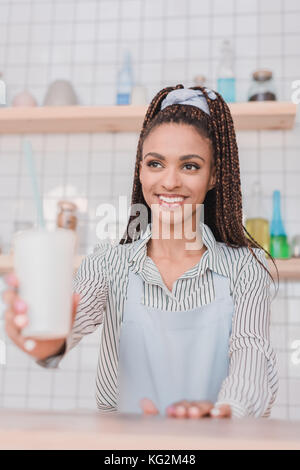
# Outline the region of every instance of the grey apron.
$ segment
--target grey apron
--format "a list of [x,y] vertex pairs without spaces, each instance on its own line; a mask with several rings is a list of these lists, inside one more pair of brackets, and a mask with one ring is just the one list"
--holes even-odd
[[119,351],[117,411],[127,413],[143,413],[138,402],[143,398],[150,398],[159,410],[160,414],[166,415],[166,407],[180,400],[208,400],[215,403],[223,381],[229,374],[229,341],[231,333],[234,304],[230,294],[228,278],[213,272],[215,299],[212,303],[186,311],[165,311],[146,306],[141,303],[143,291],[143,280],[138,273],[134,273],[129,268],[129,280],[127,295],[124,305],[123,318],[121,328]]

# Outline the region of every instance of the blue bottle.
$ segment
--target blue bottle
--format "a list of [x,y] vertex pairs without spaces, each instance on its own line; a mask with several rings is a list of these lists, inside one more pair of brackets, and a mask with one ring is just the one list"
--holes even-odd
[[218,68],[217,75],[217,91],[222,95],[223,99],[227,102],[236,102],[236,90],[235,92],[236,84],[236,80],[234,76],[233,67],[233,51],[229,40],[224,40],[222,44],[221,53],[221,57]]
[[127,51],[124,57],[124,61],[121,70],[119,71],[117,83],[117,94],[116,105],[127,105],[131,104],[131,96],[133,85],[133,74],[132,69],[131,56],[129,51]]
[[287,240],[287,236],[284,227],[281,216],[280,203],[280,191],[276,189],[273,193],[273,212],[271,225],[270,230],[270,251],[271,255],[275,258],[281,259],[285,259],[290,258],[290,247]]

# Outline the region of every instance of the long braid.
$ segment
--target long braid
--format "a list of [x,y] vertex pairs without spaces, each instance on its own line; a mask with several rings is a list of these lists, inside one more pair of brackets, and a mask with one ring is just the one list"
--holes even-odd
[[[143,196],[139,175],[143,144],[145,139],[155,127],[161,124],[172,122],[192,125],[201,135],[210,139],[214,150],[213,156],[216,174],[216,183],[214,188],[208,192],[204,201],[204,221],[211,229],[217,241],[223,242],[228,246],[235,248],[246,246],[275,282],[272,275],[258,259],[252,248],[261,248],[271,258],[277,272],[277,279],[279,280],[278,270],[275,262],[270,253],[263,249],[248,232],[243,224],[242,198],[238,149],[233,121],[229,107],[219,93],[215,92],[217,99],[210,99],[204,87],[191,87],[191,89],[202,91],[207,101],[210,112],[210,116],[195,106],[175,104],[161,111],[161,103],[168,93],[176,89],[185,88],[180,84],[176,86],[164,88],[152,99],[145,116],[138,143],[131,202],[131,206],[142,203],[148,209],[148,223],[151,222],[151,211]],[[119,244],[130,243],[134,241],[129,234],[129,227],[132,221],[139,216],[131,213],[125,233]]]

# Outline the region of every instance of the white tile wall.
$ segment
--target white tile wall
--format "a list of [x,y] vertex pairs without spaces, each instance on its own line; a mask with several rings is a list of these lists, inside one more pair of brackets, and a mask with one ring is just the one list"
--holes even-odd
[[[258,67],[271,67],[274,72],[279,100],[290,100],[293,80],[300,80],[300,4],[298,0],[162,0],[56,0],[32,1],[0,0],[0,66],[7,84],[9,105],[16,93],[28,88],[41,106],[50,82],[59,78],[71,80],[82,105],[115,104],[116,77],[125,47],[132,52],[136,80],[146,85],[149,101],[161,87],[181,82],[190,87],[196,74],[206,74],[208,85],[215,89],[220,45],[224,35],[231,37],[235,46],[235,66],[238,100],[246,101],[251,72]],[[107,134],[77,135],[31,135],[39,181],[43,192],[45,213],[49,224],[55,221],[57,201],[64,196],[74,199],[79,207],[80,251],[89,253],[97,241],[96,232],[96,208],[100,202],[113,202],[120,193],[130,195],[138,134]],[[0,365],[0,406],[58,409],[94,408],[95,375],[101,328],[86,338],[62,361],[61,370],[44,370],[6,340],[7,366]],[[263,200],[269,219],[272,212],[272,190],[281,189],[283,217],[289,238],[300,232],[299,210],[300,200],[299,184],[300,174],[300,117],[298,112],[296,128],[286,131],[238,132],[243,199],[246,208],[253,182],[258,178],[263,185]],[[293,340],[300,339],[300,282],[282,282],[278,295],[272,305],[272,339],[278,353],[280,377],[280,392],[272,414],[274,418],[300,419],[300,366],[297,362],[297,351],[292,349]],[[33,220],[34,208],[27,173],[21,154],[22,136],[0,135],[0,241],[4,252],[9,252],[14,220]],[[0,339],[4,338],[3,325],[0,320]],[[0,319],[4,308],[0,304]]]

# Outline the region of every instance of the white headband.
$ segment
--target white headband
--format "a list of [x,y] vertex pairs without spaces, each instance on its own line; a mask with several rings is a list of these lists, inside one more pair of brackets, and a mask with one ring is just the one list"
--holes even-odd
[[[171,91],[161,103],[161,110],[165,109],[168,106],[175,104],[181,104],[192,105],[197,107],[202,110],[207,114],[210,115],[210,113],[206,98],[201,90],[195,90],[188,88],[182,88]],[[211,90],[205,87],[205,91],[206,91],[210,99],[214,100],[217,98],[216,94]]]

